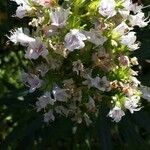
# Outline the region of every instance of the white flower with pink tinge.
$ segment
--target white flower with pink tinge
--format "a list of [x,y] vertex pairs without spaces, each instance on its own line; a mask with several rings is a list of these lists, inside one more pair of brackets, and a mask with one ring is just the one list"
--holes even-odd
[[125,18],[123,19],[128,19],[129,16],[129,19],[131,15],[132,16],[131,14],[130,16],[130,12],[134,13],[132,14],[142,13],[142,10],[143,6],[138,4],[139,3],[133,3],[132,0],[124,0],[124,3],[123,1],[122,5],[124,8],[119,9],[120,14]]
[[39,0],[40,5],[45,6],[50,6],[53,1],[54,0]]
[[101,78],[97,76],[98,77],[93,78],[89,75],[85,76],[86,80],[82,82],[83,84],[88,86],[88,88],[93,87],[94,87],[100,90],[101,91],[108,91],[109,89],[110,83],[107,79],[106,76],[104,76]]
[[55,8],[53,11],[52,9],[51,16],[51,21],[52,21],[51,25],[57,27],[58,28],[62,28],[66,25],[68,17],[70,13],[70,9],[64,9],[60,7]]
[[37,100],[36,105],[37,111],[41,111],[39,110],[46,108],[48,104],[49,105],[55,105],[53,104],[57,101],[54,99],[52,99],[51,94],[51,92],[45,92],[45,94],[38,98],[38,102]]
[[44,58],[48,55],[48,51],[46,47],[46,46],[38,36],[34,42],[30,42],[26,52],[25,57],[29,59],[36,59],[40,56],[44,57]]
[[71,33],[68,33],[65,37],[65,47],[70,51],[74,51],[76,49],[82,49],[85,45],[86,44],[82,41],[85,41],[87,39],[86,36],[77,29],[74,29],[69,32]]
[[30,86],[29,92],[31,93],[35,91],[36,89],[40,88],[42,84],[42,80],[40,80],[38,76],[33,74],[29,74],[24,72],[23,74],[22,72],[22,80],[29,88]]
[[129,47],[131,51],[132,50],[135,50],[139,48],[139,43],[135,43],[137,38],[135,35],[135,32],[130,32],[126,35],[123,35],[121,38],[121,43]]
[[142,28],[143,27],[147,26],[150,21],[150,19],[149,21],[147,17],[146,19],[143,12],[140,12],[135,15],[130,15],[129,18],[130,24],[133,26],[138,26]]
[[127,109],[132,113],[134,113],[134,111],[138,111],[142,108],[140,107],[139,106],[140,96],[134,95],[130,97],[127,97],[125,100],[125,104],[124,105],[126,109]]
[[102,16],[107,17],[109,18],[114,16],[115,14],[116,16],[116,12],[117,13],[115,9],[116,5],[116,4],[115,0],[102,0],[100,1],[99,12]]
[[128,57],[129,56],[121,55],[118,59],[120,64],[123,66],[128,67],[129,67],[130,63],[130,61]]
[[54,87],[52,91],[52,95],[53,94],[55,100],[58,101],[62,102],[66,102],[69,100],[67,99],[71,97],[67,94],[67,90],[65,89],[63,89],[57,86],[57,85],[55,86]]
[[122,36],[123,35],[127,32],[131,30],[133,28],[129,27],[124,21],[120,23],[117,27],[113,29],[113,32],[117,32],[118,33]]
[[103,34],[98,31],[94,30],[89,30],[91,31],[83,31],[83,34],[87,37],[87,41],[88,41],[96,45],[97,46],[102,45],[106,42],[107,38],[102,35]]
[[110,117],[114,120],[112,121],[119,122],[121,119],[125,114],[123,110],[121,110],[121,108],[117,106],[116,106],[112,109],[111,109],[108,115]]
[[10,0],[15,2],[20,6],[17,7],[16,14],[15,16],[21,19],[27,15],[27,12],[31,11],[31,7],[28,0]]

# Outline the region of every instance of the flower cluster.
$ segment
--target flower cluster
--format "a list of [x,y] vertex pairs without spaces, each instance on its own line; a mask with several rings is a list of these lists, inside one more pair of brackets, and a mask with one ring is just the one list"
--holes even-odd
[[136,57],[130,58],[130,54],[140,46],[137,41],[136,34],[133,30],[135,26],[142,28],[148,25],[148,18],[145,18],[144,14],[142,11],[143,6],[128,0],[66,0],[59,2],[59,0],[11,0],[16,2],[18,5],[15,16],[20,18],[29,17],[31,20],[28,25],[33,27],[31,34],[28,34],[27,29],[20,28],[13,30],[8,38],[15,44],[19,44],[25,47],[25,57],[33,63],[28,69],[30,71],[22,73],[22,80],[29,88],[30,93],[39,90],[44,94],[37,98],[37,101],[35,105],[38,112],[41,111],[44,113],[44,121],[49,122],[53,121],[60,116],[70,117],[74,121],[78,123],[84,122],[88,125],[90,125],[99,112],[100,106],[105,102],[110,109],[108,116],[112,118],[114,122],[119,122],[125,114],[127,110],[133,113],[141,109],[140,102],[140,98],[142,95],[142,91],[140,87],[140,83],[137,79],[138,72],[133,70],[133,66],[139,64]]

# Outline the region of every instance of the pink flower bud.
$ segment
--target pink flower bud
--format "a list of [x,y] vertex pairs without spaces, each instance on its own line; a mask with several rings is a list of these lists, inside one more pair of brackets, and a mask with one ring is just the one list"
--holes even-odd
[[128,56],[125,56],[123,55],[118,58],[120,64],[124,66],[129,66],[130,64],[130,62]]
[[45,6],[52,5],[54,1],[55,0],[40,0],[42,5]]

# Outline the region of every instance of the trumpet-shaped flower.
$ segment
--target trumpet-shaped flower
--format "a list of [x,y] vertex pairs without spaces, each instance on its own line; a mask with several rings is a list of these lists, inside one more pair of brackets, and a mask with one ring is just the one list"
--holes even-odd
[[113,32],[116,32],[120,34],[120,35],[124,35],[124,34],[132,29],[133,28],[129,27],[124,21],[120,23],[117,27],[113,29]]
[[35,39],[31,37],[30,37],[27,35],[23,33],[23,29],[21,28],[16,29],[18,30],[12,31],[11,30],[11,35],[12,36],[8,37],[10,41],[14,43],[15,44],[19,43],[24,46],[27,45],[32,42],[35,42]]
[[31,59],[36,59],[40,56],[45,57],[48,55],[48,50],[46,49],[46,45],[42,42],[40,38],[38,36],[34,42],[30,42],[26,52],[25,57]]
[[56,85],[53,89],[52,92],[55,100],[63,102],[66,102],[68,100],[69,96],[66,92],[67,90],[66,89],[62,89]]
[[36,105],[37,111],[39,111],[44,108],[46,108],[48,104],[53,105],[54,105],[54,104],[56,100],[54,99],[52,99],[51,94],[50,92],[46,92],[45,94],[38,98],[38,102],[37,100]]
[[135,14],[139,12],[141,12],[143,6],[138,4],[139,3],[133,3],[132,0],[124,0],[123,4],[122,4],[125,10],[130,11],[131,11]]
[[22,80],[26,85],[30,87],[29,92],[31,93],[35,91],[36,89],[40,88],[42,84],[42,80],[40,80],[38,76],[33,74],[31,74],[23,73],[22,76]]
[[21,19],[27,15],[27,12],[31,11],[31,6],[29,4],[28,0],[10,0],[16,2],[19,6],[17,8],[16,13],[16,17],[21,18]]
[[119,122],[121,119],[125,114],[123,110],[121,110],[121,108],[117,106],[116,106],[111,110],[110,111],[108,115],[110,117],[114,120],[112,121]]
[[114,16],[115,14],[116,16],[116,9],[115,11],[116,4],[115,0],[102,0],[100,1],[99,12],[102,16],[107,17],[109,18]]
[[130,24],[133,26],[138,26],[142,28],[143,27],[147,26],[149,22],[150,21],[145,21],[148,19],[146,18],[145,17],[143,12],[140,12],[135,15],[130,15],[129,18]]
[[52,9],[51,16],[51,21],[53,22],[50,24],[59,28],[61,28],[65,26],[69,15],[70,11],[69,9],[64,9],[60,7],[55,8],[53,11]]
[[139,86],[141,82],[135,77],[133,76],[131,76],[130,79],[134,86],[137,87],[138,87],[138,84]]
[[123,35],[121,38],[121,43],[127,46],[132,50],[135,50],[139,48],[139,44],[137,43],[135,43],[137,38],[135,35],[135,32],[130,32],[126,35]]
[[101,35],[103,34],[99,33],[99,31],[96,31],[92,30],[90,31],[83,31],[83,34],[87,37],[87,41],[88,41],[96,45],[97,46],[102,45],[106,42],[107,38]]
[[111,83],[107,80],[106,76],[101,77],[103,78],[97,77],[93,78],[89,75],[88,75],[84,78],[88,79],[82,82],[84,85],[88,85],[89,89],[90,87],[94,87],[100,90],[101,91],[107,91],[109,88],[109,83]]
[[130,6],[132,3],[132,1],[130,0],[124,0],[122,3],[123,8],[122,8],[118,10],[121,15],[123,18],[124,19],[126,20],[130,13]]
[[77,29],[74,29],[69,32],[71,33],[68,33],[65,37],[65,47],[70,51],[72,51],[76,49],[82,49],[85,45],[83,41],[87,39],[86,36]]
[[125,100],[125,104],[124,105],[126,109],[127,109],[132,113],[134,113],[134,111],[138,111],[142,108],[140,106],[139,108],[139,103],[140,97],[136,95],[134,95],[130,97],[128,99],[128,96]]
[[142,5],[138,5],[138,3],[135,3],[130,6],[130,11],[131,11],[135,14],[136,14],[142,11],[143,6]]

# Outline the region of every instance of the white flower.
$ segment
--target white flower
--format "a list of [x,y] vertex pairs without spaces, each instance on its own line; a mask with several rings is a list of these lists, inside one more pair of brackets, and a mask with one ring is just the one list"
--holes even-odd
[[84,85],[88,85],[89,89],[90,87],[94,87],[102,91],[104,91],[109,90],[109,86],[110,84],[108,83],[111,83],[107,80],[106,76],[101,77],[103,78],[97,77],[93,78],[89,75],[88,75],[84,78],[88,79],[82,82]]
[[131,57],[131,61],[132,65],[138,65],[139,64],[138,61],[137,57],[133,57],[132,59]]
[[52,9],[51,16],[51,21],[53,22],[50,24],[59,28],[61,28],[65,26],[70,12],[70,9],[64,9],[60,7],[55,8],[53,11]]
[[39,111],[44,108],[46,108],[48,104],[53,105],[54,105],[54,104],[56,100],[54,99],[52,99],[51,94],[50,92],[46,92],[45,94],[38,98],[38,102],[37,100],[36,105],[37,111]]
[[55,119],[55,117],[53,113],[53,110],[49,110],[49,112],[45,113],[44,116],[44,122],[48,123],[50,121],[54,121]]
[[10,35],[12,36],[8,37],[10,41],[14,43],[15,44],[19,43],[24,46],[30,44],[28,43],[33,42],[36,40],[34,38],[30,37],[27,35],[23,33],[23,29],[21,28],[17,28],[19,29],[9,32],[12,34]]
[[133,26],[138,26],[142,28],[143,27],[147,26],[149,22],[150,21],[145,21],[148,19],[146,18],[145,17],[143,12],[140,12],[135,15],[130,15],[129,18],[130,24]]
[[130,97],[128,99],[128,96],[125,100],[125,104],[124,105],[126,109],[127,109],[132,113],[134,113],[134,111],[138,111],[142,108],[138,106],[140,105],[139,104],[140,96],[134,95]]
[[99,79],[99,82],[97,86],[95,86],[96,88],[102,91],[106,91],[109,90],[110,83],[107,79],[106,76],[103,76],[103,77]]
[[139,48],[139,44],[137,43],[135,43],[137,38],[135,35],[135,32],[130,32],[126,35],[123,35],[121,38],[121,43],[127,46],[132,50],[135,50]]
[[130,11],[130,6],[132,3],[132,1],[130,0],[124,0],[122,4],[123,8],[122,8],[118,10],[121,15],[122,15],[123,19],[127,19],[128,15],[129,17]]
[[119,122],[121,119],[125,114],[123,110],[121,110],[121,108],[117,106],[116,106],[111,110],[110,111],[108,115],[110,117],[114,120],[112,121]]
[[29,59],[36,59],[40,56],[41,56],[45,58],[48,54],[48,50],[46,49],[46,45],[43,43],[39,37],[38,36],[34,42],[30,42],[26,52],[25,57]]
[[85,45],[83,41],[87,39],[85,35],[81,33],[78,29],[74,29],[69,32],[71,33],[68,33],[65,37],[65,47],[70,51],[72,51],[76,49],[82,49]]
[[131,11],[135,14],[139,12],[141,12],[141,11],[143,7],[144,6],[137,4],[139,3],[133,3],[132,0],[124,0],[123,4],[122,4],[125,10],[129,11],[130,12]]
[[143,7],[144,6],[137,4],[139,3],[133,3],[135,4],[131,4],[130,7],[130,11],[131,11],[135,14],[141,12]]
[[133,76],[130,77],[131,83],[132,81],[135,87],[136,87],[142,83],[135,77]]
[[26,16],[27,11],[26,8],[20,5],[20,6],[17,7],[16,13],[16,17],[20,18],[21,19]]
[[37,88],[40,88],[42,84],[42,80],[39,79],[39,77],[33,74],[22,73],[22,81],[30,87],[29,91],[30,93],[34,92]]
[[130,28],[124,21],[120,23],[117,27],[113,29],[113,32],[116,32],[120,34],[120,35],[124,35],[124,34],[132,29],[133,28]]
[[52,92],[55,100],[62,102],[66,102],[70,96],[66,93],[67,90],[66,89],[62,89],[56,85],[53,89]]
[[88,73],[85,77],[86,80],[81,83],[84,85],[88,85],[88,88],[95,87],[97,86],[100,78],[98,77],[92,78]]
[[100,1],[99,12],[102,16],[107,17],[109,18],[114,16],[115,14],[116,16],[116,9],[115,11],[116,4],[115,0],[102,0]]
[[26,16],[28,11],[31,11],[31,6],[29,4],[28,0],[10,0],[15,2],[19,5],[16,11],[16,17],[21,18],[21,19]]
[[126,10],[130,10],[130,5],[132,4],[132,0],[124,0],[124,3],[123,1],[122,5]]
[[102,35],[99,31],[92,30],[90,31],[83,31],[83,34],[87,37],[87,41],[88,41],[96,45],[97,46],[102,45],[106,42],[107,38],[103,36]]
[[117,11],[122,15],[120,16],[124,17],[122,18],[126,20],[128,17],[130,13],[130,11],[128,10],[121,9]]
[[133,69],[130,69],[130,74],[133,76],[138,76],[138,71],[134,71]]
[[142,86],[141,85],[140,89],[142,93],[142,98],[146,99],[149,103],[150,101],[150,87]]

